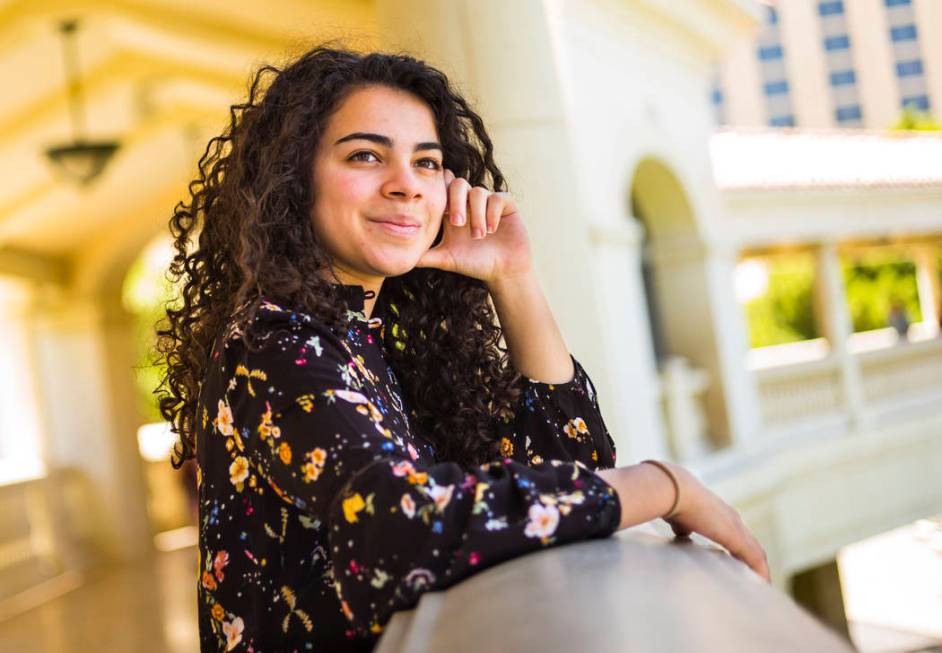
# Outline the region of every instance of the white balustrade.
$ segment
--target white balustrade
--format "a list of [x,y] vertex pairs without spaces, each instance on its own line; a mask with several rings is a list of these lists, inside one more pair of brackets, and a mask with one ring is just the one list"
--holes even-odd
[[942,338],[914,342],[902,342],[891,347],[869,351],[859,355],[861,363],[864,391],[868,404],[884,404],[904,402],[908,404],[923,397],[929,399],[942,393]]
[[801,421],[842,410],[843,406],[840,366],[835,357],[829,356],[820,360],[765,368],[756,370],[763,424],[772,425]]
[[671,451],[675,458],[680,461],[688,461],[696,459],[708,452],[708,423],[703,406],[703,394],[709,385],[709,374],[704,370],[691,367],[687,359],[680,357],[671,357],[660,365],[661,398]]

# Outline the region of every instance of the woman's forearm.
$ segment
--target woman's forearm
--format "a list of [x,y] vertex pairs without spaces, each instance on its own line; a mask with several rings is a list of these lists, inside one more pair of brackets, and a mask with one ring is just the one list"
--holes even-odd
[[565,383],[573,379],[574,370],[568,349],[549,307],[548,303],[534,274],[530,273],[519,278],[499,280],[488,285],[514,368],[521,374],[537,381],[548,383]]
[[[675,488],[669,477],[661,470],[650,464],[638,464],[630,466],[602,470],[595,473],[612,486],[617,492],[621,506],[621,520],[618,530],[647,522],[667,514],[673,504],[675,497]],[[683,474],[687,472],[678,466],[671,466],[681,483],[681,508],[685,507],[684,479]]]

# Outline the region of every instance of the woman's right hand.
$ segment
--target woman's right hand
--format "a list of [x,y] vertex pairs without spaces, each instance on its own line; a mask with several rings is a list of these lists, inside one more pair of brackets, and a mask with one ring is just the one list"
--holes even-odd
[[[756,538],[747,528],[736,510],[707,488],[687,470],[681,466],[665,462],[677,478],[680,488],[680,501],[676,514],[667,521],[676,535],[684,537],[696,532],[727,549],[731,555],[744,563],[769,583],[770,577],[766,554]],[[654,465],[643,463],[629,467],[601,470],[596,473],[617,490],[622,508],[621,528],[637,525],[666,514],[674,500],[674,487],[667,474]]]

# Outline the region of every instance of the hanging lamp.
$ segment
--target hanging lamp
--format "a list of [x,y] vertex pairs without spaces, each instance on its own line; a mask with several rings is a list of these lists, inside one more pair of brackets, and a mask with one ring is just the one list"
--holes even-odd
[[87,186],[101,174],[120,145],[119,141],[91,141],[85,138],[85,117],[79,72],[77,47],[75,39],[79,21],[73,19],[61,22],[60,26],[63,42],[64,63],[69,96],[69,106],[73,136],[72,142],[48,147],[45,153],[59,176],[81,186]]

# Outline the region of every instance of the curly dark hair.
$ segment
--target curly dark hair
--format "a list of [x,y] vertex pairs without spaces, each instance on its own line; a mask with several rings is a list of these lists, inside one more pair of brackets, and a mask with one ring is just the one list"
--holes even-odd
[[[314,48],[281,69],[265,64],[253,76],[245,103],[231,106],[229,124],[221,135],[211,139],[198,163],[199,175],[188,185],[189,201],[178,203],[169,222],[176,250],[167,277],[181,289],[158,328],[158,354],[166,369],[157,391],[160,411],[178,436],[171,461],[175,469],[194,456],[199,392],[214,340],[234,320],[253,344],[249,327],[263,298],[313,315],[340,334],[347,326],[347,304],[341,291],[317,272],[333,269],[330,255],[316,236],[311,220],[313,156],[330,116],[353,91],[373,84],[410,92],[431,107],[443,150],[444,166],[473,184],[506,191],[504,178],[494,161],[492,143],[480,118],[440,71],[406,54],[359,53],[325,44]],[[521,376],[512,370],[485,284],[466,276],[429,268],[416,268],[405,274],[385,279],[373,313],[386,322],[384,350],[401,383],[417,431],[435,445],[437,459],[471,465],[497,457],[494,420],[508,416],[519,397]]]

